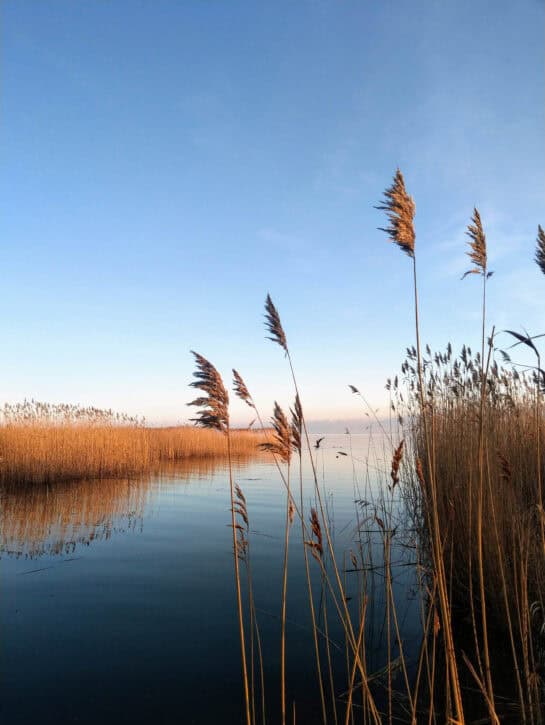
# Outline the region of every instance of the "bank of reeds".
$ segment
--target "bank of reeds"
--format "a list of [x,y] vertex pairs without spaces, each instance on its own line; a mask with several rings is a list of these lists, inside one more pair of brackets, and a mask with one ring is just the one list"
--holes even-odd
[[[545,447],[544,411],[539,397],[536,409],[537,378],[534,373],[520,373],[508,364],[509,357],[496,349],[496,354],[505,361],[503,368],[495,361],[485,367],[485,390],[483,402],[481,355],[464,346],[459,355],[454,355],[450,344],[444,352],[432,354],[429,348],[424,358],[424,386],[431,431],[432,466],[437,488],[437,515],[442,538],[458,657],[468,657],[473,667],[470,677],[487,695],[485,704],[501,718],[505,711],[503,696],[493,708],[488,688],[508,698],[516,703],[512,722],[541,722],[543,683],[545,569],[542,533],[543,519],[541,483],[545,476],[545,460],[537,453]],[[429,538],[428,509],[430,505],[429,464],[425,463],[425,438],[415,396],[417,385],[413,350],[409,350],[400,377],[388,382],[398,414],[405,417],[406,434],[411,445],[411,459],[423,461],[421,482],[411,466],[404,471],[410,507],[424,540]],[[486,652],[490,663],[489,685],[487,685]],[[480,581],[485,591],[484,607]]]
[[[502,340],[488,322],[487,285],[489,277],[487,242],[481,217],[475,208],[467,229],[471,269],[465,274],[480,276],[480,353],[464,347],[459,357],[453,355],[451,344],[443,354],[422,347],[416,259],[415,206],[399,169],[378,208],[388,215],[387,236],[411,259],[415,345],[408,349],[401,376],[387,383],[397,421],[380,426],[390,449],[391,465],[390,478],[374,502],[356,500],[368,509],[357,517],[356,554],[350,552],[351,569],[346,566],[347,555],[336,550],[308,435],[293,362],[279,313],[268,295],[265,306],[266,325],[272,341],[283,349],[300,413],[297,434],[285,445],[298,454],[304,447],[312,475],[315,506],[308,516],[292,497],[285,456],[269,444],[287,495],[287,533],[293,514],[300,519],[307,568],[311,553],[321,580],[320,607],[324,615],[319,629],[316,622],[316,594],[307,574],[322,722],[407,723],[430,723],[508,722],[538,725],[544,721],[545,633],[545,517],[543,498],[545,432],[544,417],[545,377],[535,336],[505,330]],[[415,555],[421,605],[422,643],[418,663],[407,662],[392,575],[392,546],[399,533],[397,493],[401,491],[416,534],[406,542]],[[378,566],[384,579],[386,666],[375,674],[368,670],[365,619],[370,593],[367,586],[371,572],[377,569],[370,537],[363,541],[373,527],[382,544],[382,564]],[[345,636],[347,679],[341,685],[331,667],[327,618],[335,616]],[[287,723],[285,664],[287,645],[284,623],[289,603],[284,583],[280,601],[280,722]],[[536,358],[521,375],[502,345],[528,348]],[[361,586],[356,617],[347,605],[346,572],[357,572]],[[258,722],[257,709],[246,683],[244,691],[247,725]],[[539,226],[535,256],[539,269],[545,273],[545,235]],[[250,622],[255,614],[251,581],[248,585]],[[239,616],[241,611],[240,578],[235,558]],[[285,537],[284,582],[288,563]],[[235,375],[235,391],[240,395],[240,382]],[[245,642],[240,636],[244,662]]]
[[[38,483],[99,478],[113,478],[137,475],[146,471],[159,469],[164,463],[194,459],[227,459],[227,445],[224,437],[217,431],[186,426],[153,428],[138,420],[96,409],[83,409],[76,406],[57,406],[28,401],[18,406],[6,406],[0,428],[0,483]],[[232,453],[235,458],[248,457],[259,454],[259,445],[268,439],[262,431],[243,429],[233,429],[231,439]]]

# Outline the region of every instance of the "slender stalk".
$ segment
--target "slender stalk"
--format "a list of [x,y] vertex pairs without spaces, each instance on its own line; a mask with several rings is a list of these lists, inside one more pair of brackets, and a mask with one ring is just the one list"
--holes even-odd
[[242,668],[244,692],[245,715],[247,725],[252,725],[250,706],[250,698],[247,665],[242,599],[240,579],[238,549],[235,510],[234,480],[233,475],[230,433],[229,427],[227,424],[227,437],[228,459],[229,476],[230,488],[233,542],[234,564],[235,583],[237,599],[237,606],[239,630],[241,649]]
[[[494,704],[494,697],[491,674],[486,607],[486,599],[483,554],[483,517],[484,495],[484,426],[486,399],[486,384],[491,356],[494,331],[493,327],[486,365],[482,357],[482,368],[479,439],[479,484],[477,514],[477,561],[478,565],[482,631],[483,641],[483,655],[487,692],[487,703],[492,721],[497,720]],[[484,274],[483,290],[486,285],[486,274]],[[483,317],[484,311],[485,298],[483,293]]]
[[543,508],[542,481],[541,448],[541,382],[545,383],[545,379],[542,379],[541,364],[541,359],[539,353],[537,355],[537,365],[536,402],[536,439],[537,479],[538,503],[540,528],[542,547],[545,555],[545,512]]
[[249,565],[248,566],[248,577],[250,592],[251,607],[253,614],[253,618],[255,630],[258,654],[260,682],[261,696],[261,709],[262,725],[266,725],[265,688],[264,665],[261,639],[260,632],[256,615],[255,604],[253,593],[251,573]]
[[287,492],[286,509],[285,528],[284,551],[282,593],[281,616],[281,710],[282,724],[285,725],[286,721],[286,698],[285,675],[285,660],[286,638],[285,634],[286,626],[286,610],[287,588],[288,561],[289,549],[289,536],[291,525],[291,506],[290,473],[290,465],[288,461],[287,482]]
[[[332,541],[318,481],[315,463],[312,455],[312,451],[305,417],[303,415],[302,420],[302,424],[312,469],[316,495],[324,528],[328,550],[330,557],[334,575],[340,595],[344,615],[342,618],[343,623],[345,624],[352,650],[357,659],[367,697],[368,697],[371,711],[376,722],[380,724],[380,717],[373,698],[368,686],[367,675],[365,663],[361,661],[351,620],[346,603],[346,597],[337,564]],[[290,353],[286,345],[286,353],[296,394],[299,398],[299,391]]]
[[495,539],[496,543],[501,582],[510,642],[521,712],[522,724],[527,723],[525,703],[515,642],[511,615],[507,589],[507,585],[504,562],[504,558],[500,543],[498,529],[490,471],[489,461],[487,455],[487,477],[492,517]]
[[[321,707],[322,713],[323,724],[327,725],[327,716],[325,696],[323,684],[316,619],[309,564],[307,547],[305,543],[304,505],[303,486],[302,463],[302,453],[300,449],[298,452],[299,462],[300,509],[300,513],[302,530],[302,536],[306,579],[308,592],[312,626],[314,647]],[[326,638],[326,645],[329,649],[329,642]]]
[[[370,706],[376,721],[380,723],[380,718],[368,687],[365,663],[361,661],[356,644],[356,640],[353,627],[346,603],[346,598],[335,556],[327,519],[318,482],[316,467],[313,457],[305,417],[301,411],[301,422],[305,435],[305,439],[311,463],[316,496],[326,536],[327,546],[331,559],[331,564],[342,603],[343,612],[341,620],[349,637],[350,644],[354,655],[358,660],[358,665],[361,671],[365,689],[370,702]],[[278,312],[268,294],[265,305],[266,313],[266,325],[271,335],[270,339],[281,347],[284,351],[288,360],[296,395],[296,399],[300,400],[298,387],[293,365],[286,338]]]
[[326,581],[325,576],[325,570],[322,573],[322,581],[321,585],[322,589],[322,608],[324,624],[324,630],[326,646],[326,654],[331,701],[333,712],[333,717],[335,725],[337,725],[337,709],[333,673],[329,633],[329,626],[327,600],[327,590],[325,585]]
[[446,665],[449,672],[455,710],[456,719],[461,723],[465,722],[452,630],[451,616],[445,577],[444,563],[439,533],[440,529],[437,502],[437,494],[435,478],[432,462],[425,404],[420,335],[418,294],[416,259],[414,253],[412,257],[413,263],[415,326],[417,353],[417,370],[421,413],[425,436],[432,514],[432,546],[437,577],[438,591],[447,659]]
[[[348,698],[345,716],[345,725],[349,725],[350,717],[352,713],[352,701],[355,677],[357,666],[356,658],[354,660],[353,665],[351,670],[349,682]],[[357,643],[358,649],[361,647],[365,629],[365,619],[367,604],[367,600],[365,597],[361,610],[361,614],[358,637]]]
[[392,724],[393,711],[392,706],[392,673],[391,650],[391,602],[389,584],[390,531],[384,531],[384,526],[380,524],[382,532],[383,546],[383,557],[385,569],[384,586],[386,604],[385,611],[386,626],[387,660],[387,689],[388,711],[388,724]]

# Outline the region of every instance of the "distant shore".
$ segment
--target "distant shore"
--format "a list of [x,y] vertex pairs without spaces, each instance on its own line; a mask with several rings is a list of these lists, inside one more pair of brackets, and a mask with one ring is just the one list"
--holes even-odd
[[[0,482],[36,484],[72,480],[125,477],[142,473],[159,467],[164,463],[196,458],[209,459],[226,457],[227,453],[226,437],[219,432],[186,426],[156,428],[137,424],[105,424],[101,421],[95,424],[87,420],[83,422],[45,422],[33,420],[29,422],[17,422],[0,425]],[[231,433],[232,452],[235,457],[250,457],[260,453],[259,444],[267,439],[266,431],[234,428]]]

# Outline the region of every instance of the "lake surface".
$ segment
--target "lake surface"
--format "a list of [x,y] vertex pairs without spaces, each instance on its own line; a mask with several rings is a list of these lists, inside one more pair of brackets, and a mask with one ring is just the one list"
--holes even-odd
[[[243,720],[240,658],[233,570],[228,471],[225,465],[194,461],[139,480],[81,482],[17,491],[2,491],[0,605],[1,646],[0,715],[2,723],[237,723]],[[390,470],[389,452],[364,436],[326,436],[316,454],[318,475],[330,516],[337,554],[347,570],[353,569],[348,552],[358,552],[358,527],[374,560],[368,576],[367,647],[369,670],[374,673],[386,664],[385,603],[381,537],[373,515]],[[276,468],[269,457],[235,465],[235,479],[246,495],[251,530],[250,541],[255,601],[264,650],[268,722],[279,722],[280,605],[286,493]],[[320,722],[320,713],[300,528],[296,518],[291,533],[287,615],[287,700],[295,703],[298,723]],[[399,503],[392,554],[394,583],[404,647],[410,670],[414,668],[420,642],[420,605],[415,586],[414,556]],[[327,600],[336,695],[341,703],[346,678],[345,644],[331,601]],[[361,573],[345,572],[348,604],[356,620]],[[304,470],[306,510],[314,502],[308,461]],[[312,560],[317,607],[320,599],[320,579],[316,562]],[[293,485],[299,490],[297,463],[293,463]]]

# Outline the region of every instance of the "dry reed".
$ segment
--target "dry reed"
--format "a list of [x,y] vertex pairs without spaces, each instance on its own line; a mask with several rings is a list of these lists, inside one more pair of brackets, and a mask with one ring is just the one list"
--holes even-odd
[[[227,446],[226,437],[216,430],[187,426],[152,428],[122,416],[110,415],[108,410],[89,413],[89,409],[80,409],[75,406],[52,406],[40,403],[31,402],[11,407],[0,426],[0,483],[37,483],[100,478],[111,478],[137,475],[146,471],[157,470],[170,462],[185,461],[189,459],[227,459]],[[231,431],[231,447],[234,458],[247,458],[260,453],[259,444],[268,441],[268,432],[241,429]],[[59,408],[65,409],[61,416],[57,414]]]
[[536,241],[536,247],[535,260],[541,271],[545,274],[545,232],[541,226],[542,225],[538,225],[538,231]]
[[[456,640],[468,640],[460,623],[476,609],[477,616],[473,623],[475,644],[474,657],[467,656],[472,677],[476,677],[491,719],[496,709],[490,687],[495,677],[514,686],[513,697],[518,700],[520,722],[539,722],[539,695],[535,689],[535,679],[541,668],[539,653],[544,644],[540,631],[540,620],[531,616],[531,604],[541,606],[545,596],[539,481],[545,474],[545,461],[540,460],[541,476],[536,475],[536,449],[545,445],[543,425],[536,424],[535,382],[532,376],[492,363],[485,377],[486,406],[482,417],[482,372],[480,356],[464,346],[460,355],[454,358],[450,348],[444,353],[429,354],[425,361],[425,393],[433,412],[433,464],[437,489],[437,511],[444,542],[444,560],[455,562],[452,569],[451,606],[456,612]],[[411,510],[420,512],[419,527],[429,537],[429,526],[425,513],[430,501],[427,466],[421,464],[426,444],[416,396],[416,374],[408,359],[402,366],[402,385],[394,392],[395,406],[409,422],[406,434],[418,458],[414,476]],[[487,649],[491,670],[490,677],[478,663],[485,658]],[[485,631],[493,631],[493,643],[486,640]],[[468,538],[468,531],[479,532],[481,537]],[[504,650],[510,653],[510,665],[501,654]],[[479,489],[482,462],[484,487]],[[543,419],[542,406],[537,415]]]
[[[231,520],[235,585],[237,598],[237,610],[239,630],[246,725],[253,725],[252,712],[254,708],[254,700],[250,693],[247,660],[245,627],[239,561],[241,554],[245,557],[247,546],[247,540],[244,527],[237,523],[237,515],[242,515],[248,530],[248,518],[246,514],[246,503],[240,488],[235,486],[233,471],[233,464],[229,412],[229,397],[220,374],[211,362],[198,353],[192,352],[196,363],[195,380],[190,386],[200,390],[205,394],[188,404],[200,409],[194,421],[198,426],[218,431],[224,435],[227,443],[227,452],[230,490]],[[253,660],[251,664],[253,672]]]

